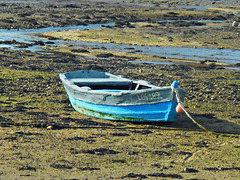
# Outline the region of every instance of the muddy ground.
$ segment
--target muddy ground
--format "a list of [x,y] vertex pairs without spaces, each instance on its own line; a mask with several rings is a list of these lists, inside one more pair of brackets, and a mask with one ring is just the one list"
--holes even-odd
[[[13,50],[6,48],[0,48],[0,123],[0,179],[139,179],[239,179],[240,169],[239,155],[240,142],[239,138],[240,128],[240,98],[239,94],[240,86],[240,71],[227,70],[213,64],[177,65],[136,64],[126,61],[127,57],[113,56],[110,60],[105,58],[108,54],[103,54],[97,58],[82,57],[72,54],[60,53],[40,53],[23,50]],[[80,69],[88,69],[120,74],[132,79],[143,79],[160,86],[168,85],[174,80],[178,80],[187,93],[184,104],[186,108],[197,121],[208,129],[220,133],[204,132],[184,114],[179,115],[174,123],[144,123],[116,122],[92,118],[80,114],[73,110],[63,87],[58,77],[58,73]],[[104,3],[85,3],[81,5],[69,4],[38,4],[15,4],[1,3],[1,28],[20,28],[45,27],[54,25],[63,26],[72,24],[89,23],[114,22],[119,18],[129,21],[138,20],[154,19],[151,14],[147,17],[140,15],[134,18],[125,14],[121,16]],[[225,17],[232,20],[236,17],[227,13]],[[133,5],[125,6],[131,9]],[[162,8],[160,5],[153,8]],[[97,12],[93,14],[94,7]]]
[[[173,5],[171,6],[166,2],[161,5],[153,4],[149,5],[130,3],[112,3],[92,1],[74,1],[76,2],[61,1],[57,1],[54,3],[49,2],[47,3],[42,3],[45,1],[37,1],[39,3],[33,3],[34,1],[30,1],[31,3],[11,3],[8,1],[2,1],[0,4],[0,28],[5,29],[15,29],[36,28],[56,26],[79,25],[112,22],[120,23],[128,22],[145,21],[154,22],[160,20],[168,20],[179,19],[192,20],[196,19],[201,20],[207,19],[218,20],[228,19],[237,21],[238,17],[231,13],[219,13],[219,11],[205,11],[200,13],[195,9],[185,9],[183,12],[187,14],[179,14],[174,12],[177,10],[183,11]],[[240,4],[236,4],[229,9],[237,9]],[[159,10],[163,11],[163,13],[155,12]],[[219,7],[218,6],[213,4],[214,7]]]

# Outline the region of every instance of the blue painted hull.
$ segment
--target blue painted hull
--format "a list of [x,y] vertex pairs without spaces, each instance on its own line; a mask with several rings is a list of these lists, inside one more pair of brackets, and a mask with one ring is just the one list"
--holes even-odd
[[69,99],[74,109],[79,112],[88,116],[90,116],[103,119],[111,120],[132,121],[150,121],[155,122],[159,121],[168,122],[173,122],[177,114],[176,109],[177,103],[176,101],[162,102],[154,104],[132,105],[121,106],[115,105],[104,105],[91,103],[76,99],[73,97],[68,93]]
[[132,121],[154,121],[173,122],[175,117],[177,114],[176,110],[177,102],[176,95],[172,88],[177,88],[182,103],[186,91],[178,87],[178,81],[174,81],[171,86],[158,87],[146,81],[138,80],[137,81],[128,79],[121,76],[117,76],[106,72],[101,72],[89,70],[82,70],[65,73],[60,73],[59,76],[69,97],[71,103],[74,109],[83,114],[98,118],[111,120]]

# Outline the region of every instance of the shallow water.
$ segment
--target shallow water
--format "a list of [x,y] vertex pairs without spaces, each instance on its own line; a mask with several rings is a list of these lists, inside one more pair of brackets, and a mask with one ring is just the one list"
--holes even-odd
[[211,60],[223,63],[228,63],[233,64],[240,63],[240,50],[226,49],[219,49],[213,48],[209,49],[203,48],[199,48],[177,47],[171,47],[151,46],[129,45],[122,44],[104,43],[100,43],[78,42],[73,42],[69,41],[69,42],[79,46],[88,46],[92,48],[97,48],[101,49],[103,47],[107,49],[105,50],[116,51],[129,52],[141,54],[154,55],[161,57],[168,57],[175,58],[190,59],[203,61],[207,60]]
[[193,6],[189,5],[180,5],[175,7],[179,8],[190,9],[195,9],[200,11],[203,10],[208,10],[206,9],[213,7],[211,6],[201,6],[191,5]]
[[172,65],[175,63],[171,62],[167,62],[155,61],[150,61],[144,60],[146,61],[130,61],[133,63],[141,63],[154,64],[168,65]]
[[[86,28],[91,29],[95,29],[104,28],[103,25],[108,26],[110,26],[114,24],[112,23],[108,23],[106,24],[93,24],[85,26],[85,25],[74,26],[60,27],[51,27],[35,29],[19,29],[21,30],[13,29],[8,30],[6,29],[0,29],[0,41],[7,41],[16,40],[17,42],[24,43],[33,43],[34,41],[38,41],[40,40],[44,42],[45,42],[49,41],[44,38],[34,36],[32,35],[40,34],[46,32],[60,31],[69,30],[73,30],[77,29],[82,30]],[[0,44],[1,47],[8,47],[12,49],[20,49],[14,44],[10,44],[12,45],[6,44]],[[39,47],[33,46],[35,47],[30,47],[24,49],[35,51],[40,50],[41,50],[40,47]],[[54,42],[56,43],[59,41],[57,40]]]
[[[208,60],[212,60],[223,63],[228,63],[233,64],[240,63],[240,50],[226,49],[219,49],[213,48],[209,49],[203,48],[174,47],[165,47],[151,46],[129,45],[121,44],[105,43],[101,43],[85,42],[77,41],[79,42],[67,41],[70,43],[76,46],[89,47],[97,49],[102,49],[103,46],[107,50],[114,51],[118,51],[135,53],[151,55],[155,55],[161,57],[177,58],[186,59],[190,59],[203,61]],[[104,28],[104,26],[111,26],[115,23],[110,23],[106,24],[94,24],[85,26],[85,25],[74,26],[62,27],[53,27],[34,29],[24,29],[20,30],[12,29],[8,30],[4,29],[0,29],[0,41],[9,41],[14,40],[21,43],[32,43],[40,40],[45,43],[50,40],[47,40],[39,37],[33,36],[33,34],[37,34],[45,32],[54,31],[59,31],[75,29],[91,29]],[[0,44],[0,47],[7,47],[13,49],[19,49],[16,44]],[[42,50],[40,46],[30,46],[23,49],[34,51],[38,51]],[[60,45],[66,41],[62,40],[51,40],[51,41],[55,43],[54,45]]]

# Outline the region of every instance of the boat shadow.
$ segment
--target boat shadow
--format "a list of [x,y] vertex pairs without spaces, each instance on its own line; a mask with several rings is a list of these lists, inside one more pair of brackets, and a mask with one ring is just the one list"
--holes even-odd
[[[208,130],[211,131],[219,133],[234,134],[240,134],[240,125],[226,120],[218,119],[215,116],[214,118],[214,114],[191,114],[191,115],[196,122]],[[157,127],[173,128],[176,129],[191,130],[195,131],[197,130],[201,131],[203,130],[189,118],[184,114],[181,114],[176,117],[174,122],[161,122],[143,123],[140,124],[146,124],[151,125]]]

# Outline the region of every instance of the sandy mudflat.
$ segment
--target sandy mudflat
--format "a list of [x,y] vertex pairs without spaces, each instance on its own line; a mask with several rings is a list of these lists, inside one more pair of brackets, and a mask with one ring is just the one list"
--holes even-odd
[[[31,52],[23,49],[19,50],[13,50],[0,47],[0,179],[239,179],[240,169],[239,155],[240,142],[239,138],[240,128],[240,98],[239,94],[240,86],[240,71],[224,69],[213,63],[198,63],[171,65],[131,63],[133,57],[101,52],[97,58],[78,56],[79,49],[70,50],[66,52],[53,50],[46,53]],[[203,132],[184,114],[179,115],[174,123],[148,123],[116,122],[92,118],[77,113],[70,105],[65,91],[58,77],[58,73],[71,71],[81,69],[88,69],[120,74],[131,79],[143,79],[160,86],[168,85],[174,80],[178,80],[181,87],[187,90],[184,105],[197,122],[201,124],[209,130],[224,133],[219,135],[209,132]],[[157,20],[150,12],[153,7],[157,10],[163,6],[141,6],[137,9],[135,4],[127,4],[89,3],[75,4],[71,2],[51,4],[47,3],[16,4],[0,3],[1,17],[0,23],[2,28],[36,28],[52,26],[57,26],[111,22],[115,22],[117,18],[128,22],[134,20]],[[135,8],[135,11],[146,8],[147,10],[133,16],[128,14],[118,15],[116,10],[122,10],[123,5],[126,10]],[[165,17],[169,19],[180,16],[166,11]],[[235,16],[227,14],[221,16],[232,21]],[[235,36],[238,29],[227,28]],[[204,13],[204,17],[209,17],[208,13]],[[126,24],[117,24],[126,28]],[[11,41],[9,43],[17,44],[17,42]]]

